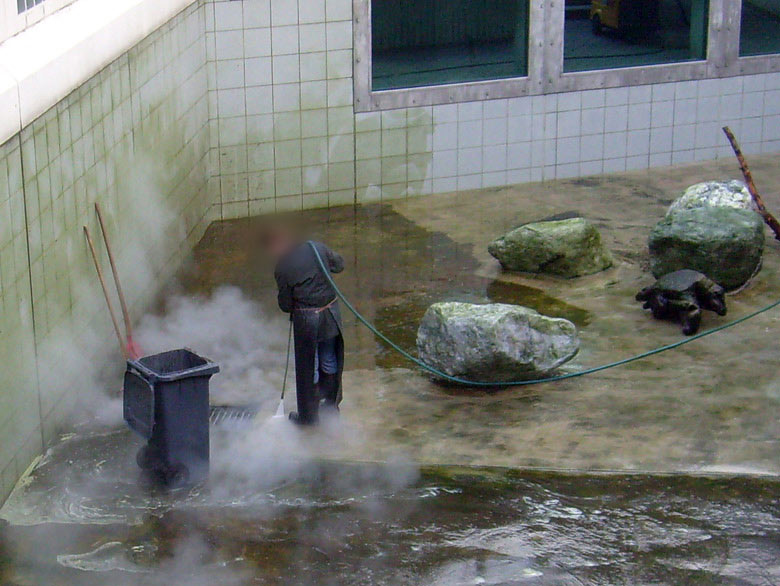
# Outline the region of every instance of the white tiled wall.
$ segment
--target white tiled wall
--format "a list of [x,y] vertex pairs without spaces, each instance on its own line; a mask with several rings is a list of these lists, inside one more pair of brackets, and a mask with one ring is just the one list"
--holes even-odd
[[81,227],[88,225],[99,251],[104,270],[108,269],[93,203],[101,203],[118,260],[125,290],[135,316],[139,315],[197,242],[211,219],[212,195],[208,190],[208,114],[204,3],[197,2],[93,77],[0,147],[0,332],[0,484],[0,502],[33,458],[54,435],[64,415],[95,386],[96,365],[122,364]]
[[0,503],[4,499],[19,476],[42,447],[41,428],[38,403],[38,391],[34,383],[36,377],[29,268],[27,260],[27,238],[25,224],[25,207],[22,180],[20,140],[18,136],[0,147],[0,359],[3,363],[0,373]]
[[210,86],[209,105],[213,170],[224,218],[351,203],[354,199],[355,164],[354,113],[352,106],[352,41],[351,0],[216,0],[208,4],[206,37]]
[[[746,153],[779,152],[780,147],[780,74],[775,73],[718,80],[695,81],[436,106],[413,110],[416,116],[432,119],[432,140],[426,150],[416,156],[406,155],[407,168],[425,163],[423,153],[431,160],[418,172],[416,184],[407,184],[407,195],[479,188],[638,169],[733,156],[721,128],[728,124],[738,137]],[[362,135],[361,130],[377,128],[391,114],[402,120],[404,111],[358,114],[358,144],[371,145],[371,132]],[[400,195],[397,189],[388,187],[386,177],[376,181],[369,194],[364,183],[358,182],[358,201],[375,198],[380,191],[391,198]],[[361,152],[371,158],[374,152],[369,148],[358,148],[358,174],[377,165],[373,160],[361,161]]]
[[720,128],[728,123],[747,152],[780,152],[780,73],[722,79],[639,86],[356,114],[352,106],[352,1],[348,0],[209,0],[206,37],[209,62],[212,170],[223,218],[486,187],[653,167],[733,155]]

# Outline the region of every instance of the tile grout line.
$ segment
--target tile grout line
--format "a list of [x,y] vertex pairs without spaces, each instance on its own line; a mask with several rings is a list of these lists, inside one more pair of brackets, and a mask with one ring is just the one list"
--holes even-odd
[[34,294],[32,268],[30,233],[30,222],[27,201],[27,195],[24,164],[24,150],[22,147],[22,132],[20,131],[18,135],[19,139],[20,165],[20,172],[24,213],[26,247],[27,257],[27,272],[30,295],[29,307],[30,306],[35,368],[35,381],[37,392],[37,396],[39,420],[39,428],[41,444],[41,450],[45,445],[45,436],[43,426],[43,408],[41,394],[40,371],[40,358],[38,348],[38,335],[35,316],[36,312]]

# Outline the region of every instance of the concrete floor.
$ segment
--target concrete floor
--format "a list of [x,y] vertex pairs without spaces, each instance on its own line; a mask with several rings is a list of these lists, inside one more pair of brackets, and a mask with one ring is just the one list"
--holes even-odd
[[[780,320],[780,311],[772,311],[726,332],[637,363],[569,381],[490,392],[442,387],[382,346],[353,317],[346,315],[347,351],[343,418],[361,430],[364,441],[351,443],[339,457],[378,461],[400,451],[420,463],[596,470],[780,473],[780,424],[776,416],[780,401],[779,357],[775,331]],[[565,370],[573,371],[623,358],[682,338],[678,325],[653,321],[634,300],[635,293],[650,282],[646,241],[650,228],[661,218],[670,202],[688,185],[705,180],[741,177],[732,160],[672,168],[405,200],[370,207],[306,212],[287,218],[302,225],[312,237],[324,240],[344,255],[348,269],[337,279],[344,292],[371,321],[406,348],[413,349],[418,320],[430,302],[445,300],[501,301],[531,306],[546,314],[570,318],[581,328],[582,352]],[[488,242],[515,225],[573,209],[596,223],[617,261],[615,267],[600,274],[571,281],[505,273],[485,250]],[[272,314],[276,312],[271,269],[251,253],[255,221],[215,223],[200,244],[184,283],[189,293],[208,293],[225,284],[235,284]],[[704,330],[739,317],[780,298],[780,247],[768,232],[764,268],[748,289],[728,298],[729,316],[705,315]],[[769,207],[780,211],[780,170],[777,157],[750,157],[754,175]],[[272,410],[273,396],[261,397]]]
[[[357,209],[339,209],[212,225],[196,251],[179,284],[185,296],[223,300],[180,313],[181,297],[156,321],[140,323],[139,336],[148,350],[149,331],[182,329],[189,340],[191,321],[213,348],[234,345],[239,357],[222,361],[223,371],[214,381],[212,401],[231,396],[259,402],[262,414],[252,424],[212,427],[209,482],[168,492],[146,481],[134,463],[140,440],[118,422],[106,428],[89,421],[50,449],[0,510],[0,584],[68,586],[308,584],[741,584],[778,584],[778,406],[780,395],[776,333],[780,310],[655,358],[568,382],[486,392],[439,386],[378,344],[352,317],[346,317],[347,365],[342,422],[304,430],[271,416],[277,404],[288,324],[277,310],[271,268],[256,247],[257,224],[287,219],[343,252],[348,268],[338,279],[348,297],[381,329],[411,349],[418,320],[429,303],[441,299],[496,300],[526,304],[548,314],[568,317],[580,327],[584,350],[567,371],[607,362],[681,338],[678,325],[652,321],[632,298],[648,282],[646,234],[681,188],[704,179],[738,177],[737,169],[728,162],[416,199]],[[606,273],[571,281],[503,273],[484,248],[489,240],[518,223],[576,209],[598,224],[618,263]],[[769,239],[762,271],[749,288],[729,299],[731,320],[775,299],[780,281],[780,245]],[[780,170],[777,157],[751,158],[757,181],[770,207],[780,210]],[[707,472],[718,477],[590,474],[593,469]],[[576,468],[575,474],[474,466]],[[707,314],[705,329],[726,320]]]

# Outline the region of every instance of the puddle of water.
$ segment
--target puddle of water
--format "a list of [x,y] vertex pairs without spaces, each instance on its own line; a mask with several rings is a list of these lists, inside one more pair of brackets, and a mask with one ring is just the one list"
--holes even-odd
[[0,531],[0,576],[3,584],[44,584],[55,586],[106,584],[409,584],[593,584],[642,583],[773,584],[780,580],[780,500],[777,481],[754,479],[712,479],[687,477],[587,476],[458,467],[427,467],[399,482],[396,470],[383,465],[309,461],[299,474],[238,503],[228,502],[216,482],[193,490],[161,493],[138,484],[135,470],[125,465],[132,459],[133,445],[124,431],[72,438],[45,459],[26,488],[3,509],[3,515],[17,521],[22,506],[26,525],[13,524]]

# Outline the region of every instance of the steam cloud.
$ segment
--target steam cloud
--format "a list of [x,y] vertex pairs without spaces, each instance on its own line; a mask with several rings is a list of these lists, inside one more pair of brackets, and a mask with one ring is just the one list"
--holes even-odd
[[148,315],[140,322],[136,336],[145,353],[150,354],[185,347],[220,364],[221,373],[212,378],[210,387],[212,404],[268,406],[278,399],[284,373],[286,356],[287,328],[284,318],[280,316],[267,317],[257,305],[243,296],[240,290],[234,287],[221,287],[209,298],[197,298],[177,296],[168,301],[165,315],[159,316]]

